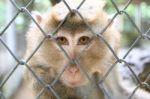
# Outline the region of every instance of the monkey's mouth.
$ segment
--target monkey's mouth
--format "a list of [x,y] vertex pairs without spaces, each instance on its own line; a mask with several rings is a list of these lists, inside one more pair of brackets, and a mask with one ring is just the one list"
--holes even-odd
[[67,86],[71,88],[78,87],[85,85],[86,80],[84,76],[81,74],[80,70],[76,68],[76,71],[74,72],[70,72],[70,68],[67,68],[64,72],[62,76],[62,82]]

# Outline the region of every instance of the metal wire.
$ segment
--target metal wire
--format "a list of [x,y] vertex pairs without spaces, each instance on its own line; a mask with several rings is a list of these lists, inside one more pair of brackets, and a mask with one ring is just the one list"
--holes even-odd
[[[65,65],[63,69],[61,71],[52,82],[51,84],[48,84],[41,80],[36,73],[32,70],[31,66],[28,65],[28,62],[34,55],[42,45],[44,41],[48,38],[50,38],[55,41],[58,46],[64,53],[70,62],[71,63],[72,62],[77,65],[80,70],[85,77],[90,81],[93,81],[78,60],[81,55],[92,42],[84,48],[76,58],[72,60],[68,54],[56,41],[54,37],[54,36],[60,29],[65,23],[68,17],[70,17],[70,15],[72,12],[77,14],[81,19],[89,30],[90,30],[93,35],[93,37],[97,37],[104,42],[104,43],[112,53],[116,60],[114,64],[110,67],[106,73],[99,82],[93,83],[93,86],[90,88],[99,87],[100,89],[100,86],[106,96],[110,98],[109,93],[107,93],[106,89],[105,91],[101,84],[104,82],[107,77],[112,71],[115,67],[117,63],[122,63],[126,64],[130,71],[138,82],[138,84],[135,89],[129,97],[129,99],[132,99],[133,96],[139,87],[146,86],[144,87],[150,88],[150,87],[147,82],[150,78],[150,76],[149,74],[144,82],[141,82],[140,80],[134,71],[126,61],[126,58],[135,46],[141,39],[145,39],[146,37],[149,41],[150,40],[150,36],[147,34],[150,32],[150,28],[144,33],[143,34],[139,28],[138,28],[133,20],[126,11],[126,10],[128,7],[132,2],[132,0],[128,0],[128,1],[124,7],[123,10],[119,9],[117,5],[114,0],[110,0],[113,6],[116,10],[116,11],[113,17],[109,22],[102,30],[97,33],[91,28],[89,23],[84,20],[84,18],[78,10],[79,10],[86,0],[84,0],[78,5],[76,9],[71,9],[70,5],[64,0],[61,1],[65,4],[69,11],[65,18],[61,22],[52,33],[46,33],[38,23],[33,17],[28,9],[28,8],[34,0],[30,0],[25,6],[21,7],[13,0],[10,0],[10,1],[14,7],[18,10],[16,14],[5,27],[0,33],[0,43],[7,49],[10,54],[15,60],[17,63],[16,65],[4,79],[0,85],[0,99],[6,99],[2,91],[1,90],[14,72],[16,71],[20,64],[26,67],[27,69],[35,78],[43,87],[39,93],[36,97],[36,99],[40,99],[41,95],[45,92],[44,91],[48,90],[53,93],[53,94],[57,99],[61,99],[61,98],[57,92],[53,88],[53,87],[59,79],[60,77],[68,66],[70,64],[69,63]],[[10,26],[14,20],[22,13],[26,13],[36,25],[43,34],[43,38],[39,44],[30,55],[27,59],[23,61],[20,59],[16,57],[15,52],[14,54],[11,50],[3,40],[2,37],[5,33],[5,32]],[[119,15],[123,15],[132,23],[133,27],[137,30],[138,34],[138,36],[137,38],[122,58],[122,59],[119,58],[111,46],[103,36],[103,34],[108,28],[114,20]],[[84,99],[86,99],[87,96],[85,94]],[[90,90],[89,93],[91,92]]]

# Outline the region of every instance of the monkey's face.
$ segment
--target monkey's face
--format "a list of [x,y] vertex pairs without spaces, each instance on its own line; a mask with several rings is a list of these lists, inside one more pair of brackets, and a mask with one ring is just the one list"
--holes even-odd
[[[55,41],[54,39],[52,40],[48,39],[43,45],[41,48],[41,55],[46,63],[47,64],[49,64],[54,71],[58,74],[64,70],[64,71],[61,76],[60,79],[64,84],[70,87],[76,87],[84,85],[88,82],[87,78],[83,72],[84,69],[91,77],[91,74],[100,64],[105,50],[103,43],[97,38],[94,37],[92,33],[86,30],[78,30],[74,31],[64,30],[65,29],[61,30],[55,35],[54,34]],[[57,45],[59,44],[62,48],[61,48]]]

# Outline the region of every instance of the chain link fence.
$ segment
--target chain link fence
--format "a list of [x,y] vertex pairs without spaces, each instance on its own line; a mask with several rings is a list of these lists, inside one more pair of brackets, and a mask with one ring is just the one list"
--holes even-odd
[[[36,98],[39,99],[40,99],[40,97],[48,87],[49,91],[53,93],[57,99],[61,99],[61,98],[58,93],[54,90],[52,86],[56,83],[65,69],[68,65],[67,63],[66,65],[60,74],[58,75],[57,76],[51,84],[47,84],[39,78],[36,74],[28,64],[28,62],[32,57],[35,54],[46,39],[47,38],[53,38],[54,36],[58,31],[61,27],[66,21],[69,16],[69,14],[65,17],[63,21],[59,24],[54,32],[49,35],[44,31],[32,16],[30,11],[27,9],[34,0],[30,0],[25,6],[21,7],[13,0],[10,0],[10,1],[17,10],[17,12],[15,15],[7,25],[0,33],[0,43],[6,48],[17,63],[15,67],[13,69],[2,82],[0,85],[0,89],[4,88],[5,83],[10,79],[11,75],[15,72],[17,68],[21,65],[26,67],[28,71],[30,71],[37,80],[38,81],[43,85],[43,89],[39,93]],[[71,13],[75,13],[80,16],[80,17],[86,25],[87,27],[91,32],[94,35],[103,41],[115,57],[116,61],[107,72],[101,81],[96,84],[96,85],[98,88],[100,84],[103,83],[109,74],[116,65],[117,63],[121,63],[125,64],[132,73],[133,77],[134,76],[138,83],[137,87],[135,89],[129,97],[129,99],[132,99],[133,96],[136,91],[141,87],[148,87],[146,88],[150,89],[150,87],[147,81],[150,80],[150,75],[148,75],[144,82],[141,81],[135,73],[133,69],[131,67],[126,60],[126,58],[132,50],[137,43],[142,39],[145,39],[150,40],[150,36],[147,34],[150,32],[150,28],[144,33],[140,30],[130,16],[126,11],[126,10],[130,4],[131,4],[132,0],[128,0],[128,1],[124,7],[123,9],[119,9],[117,5],[114,0],[110,0],[116,10],[115,14],[114,15],[110,21],[100,33],[95,33],[88,23],[85,20],[78,10],[84,3],[87,0],[83,0],[77,8],[77,9],[72,10],[68,4],[65,0],[62,0],[62,1],[66,6],[70,12]],[[33,21],[43,34],[44,36],[44,38],[33,52],[26,60],[22,60],[17,57],[16,54],[11,51],[11,50],[4,41],[2,37],[2,35],[4,35],[6,30],[7,30],[14,21],[21,13],[24,13],[28,15]],[[112,23],[117,16],[121,16],[123,15],[128,18],[128,20],[132,23],[133,27],[137,30],[138,34],[138,37],[130,47],[126,53],[122,58],[119,58],[112,48],[108,43],[103,36],[103,34]],[[57,44],[59,47],[64,53],[70,61],[77,65],[84,74],[88,79],[89,80],[91,80],[87,73],[82,67],[80,63],[78,63],[78,58],[74,59],[76,60],[71,60],[67,52],[58,44]],[[0,99],[6,99],[4,93],[3,93],[1,89],[0,91]],[[104,93],[108,96],[109,96],[109,93],[106,92],[105,89],[102,88]],[[81,52],[80,52],[81,54],[83,53]],[[77,56],[78,57],[81,55]]]

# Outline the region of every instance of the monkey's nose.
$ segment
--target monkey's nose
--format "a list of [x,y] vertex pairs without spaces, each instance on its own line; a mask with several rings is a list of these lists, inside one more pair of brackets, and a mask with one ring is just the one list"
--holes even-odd
[[74,53],[70,53],[70,57],[73,61],[75,58],[75,54]]
[[71,64],[68,69],[70,73],[74,74],[79,71],[79,70],[76,65],[77,64]]

